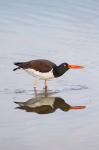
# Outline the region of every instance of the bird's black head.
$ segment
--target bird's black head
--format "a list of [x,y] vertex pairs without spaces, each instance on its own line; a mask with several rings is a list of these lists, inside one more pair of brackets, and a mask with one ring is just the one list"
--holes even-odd
[[69,66],[69,64],[67,63],[63,63],[59,65],[60,68],[66,71],[69,69],[70,69]]
[[83,66],[73,65],[67,63],[63,63],[59,65],[59,69],[60,68],[63,70],[67,71],[69,69],[80,69],[85,68]]
[[62,75],[69,69],[68,64],[69,63],[64,63],[60,64],[60,65],[55,67],[53,71],[54,76],[56,77],[60,77]]
[[59,77],[64,74],[67,70],[72,69],[79,69],[83,68],[83,66],[73,65],[71,65],[67,63],[64,63],[60,64],[60,65],[55,67],[53,71],[55,77]]
[[61,73],[64,74],[67,70],[71,69],[69,67],[69,64],[67,63],[63,63],[58,66],[58,67]]

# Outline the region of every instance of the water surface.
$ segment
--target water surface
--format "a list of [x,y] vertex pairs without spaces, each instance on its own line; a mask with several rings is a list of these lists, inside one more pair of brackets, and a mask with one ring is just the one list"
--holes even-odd
[[[45,149],[63,150],[67,149],[72,150],[76,149],[83,150],[99,150],[99,141],[98,143],[99,135],[99,110],[99,76],[98,78],[99,70],[99,58],[98,60],[99,52],[99,2],[96,0],[60,0],[62,1],[56,0],[27,0],[4,0],[0,2],[0,78],[1,76],[0,85],[0,149],[5,150],[5,149],[10,150],[11,149],[15,150],[19,149],[30,150],[34,149],[37,150],[47,150]],[[25,109],[15,109],[19,106],[13,102],[15,101],[20,102],[25,102],[31,99],[35,99],[33,88],[33,78],[23,71],[13,72],[13,62],[18,61],[24,61],[34,59],[44,58],[48,59],[58,64],[62,62],[66,62],[85,66],[85,68],[81,70],[70,70],[60,78],[48,82],[48,96],[52,105],[52,100],[58,97],[57,103],[57,107],[43,107],[43,111],[39,108],[39,113],[35,112],[34,109],[30,112]],[[45,96],[43,88],[43,81],[38,81],[38,95],[39,99]],[[86,106],[82,109],[69,109],[71,106]],[[64,104],[67,104],[69,111],[62,111]],[[62,101],[61,106],[58,100]],[[45,101],[40,101],[44,104]]]

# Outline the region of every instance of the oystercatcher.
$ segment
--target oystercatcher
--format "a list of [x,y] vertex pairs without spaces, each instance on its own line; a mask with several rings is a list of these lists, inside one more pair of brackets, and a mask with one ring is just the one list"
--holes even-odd
[[72,106],[67,103],[66,102],[65,100],[59,97],[42,97],[44,96],[40,97],[32,98],[24,102],[14,102],[20,106],[15,108],[26,110],[28,112],[34,112],[40,114],[46,114],[55,112],[58,108],[59,109],[65,112],[71,110],[75,110],[84,109],[87,107],[83,105],[84,106]]
[[34,77],[36,78],[35,82],[34,83],[34,87],[36,87],[36,83],[37,79],[38,79],[45,80],[45,88],[47,88],[47,82],[46,84],[47,80],[48,80],[62,76],[67,70],[72,69],[79,69],[83,68],[83,66],[73,65],[71,65],[67,63],[63,63],[58,66],[54,63],[48,60],[40,59],[36,60],[33,60],[25,62],[16,62],[13,64],[19,67],[16,68],[12,70],[14,71],[20,69],[22,69],[29,73],[30,74]]

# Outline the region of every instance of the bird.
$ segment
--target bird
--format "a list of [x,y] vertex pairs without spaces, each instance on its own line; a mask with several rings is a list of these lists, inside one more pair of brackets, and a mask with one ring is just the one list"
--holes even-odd
[[38,114],[47,114],[55,112],[58,108],[59,109],[65,112],[69,111],[70,110],[75,110],[84,109],[87,107],[83,105],[82,106],[78,105],[79,106],[72,106],[67,103],[66,103],[64,99],[60,97],[48,96],[50,97],[41,96],[43,97],[30,98],[32,99],[27,100],[24,102],[19,102],[15,101],[14,103],[15,103],[19,106],[15,108],[20,109],[27,111],[25,112],[34,112]]
[[41,80],[45,80],[44,84],[44,88],[47,89],[47,80],[49,80],[60,77],[61,76],[67,71],[70,69],[79,69],[84,68],[83,66],[73,65],[66,63],[62,63],[59,65],[57,65],[51,61],[44,59],[35,59],[37,60],[32,60],[24,62],[15,62],[14,65],[18,66],[12,70],[15,71],[21,69],[25,70],[26,72],[30,74],[37,79],[34,82],[34,88],[38,87],[37,86],[36,83],[38,79]]

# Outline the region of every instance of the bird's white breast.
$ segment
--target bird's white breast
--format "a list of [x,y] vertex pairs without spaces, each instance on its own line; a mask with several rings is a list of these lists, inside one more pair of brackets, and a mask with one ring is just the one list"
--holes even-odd
[[55,100],[55,98],[50,97],[52,98],[46,97],[48,98],[42,98],[38,101],[33,103],[34,104],[27,105],[27,106],[32,108],[44,106],[51,106],[53,109],[54,105],[53,107]]
[[54,70],[48,71],[50,72],[44,73],[40,72],[33,69],[25,69],[25,71],[32,75],[34,77],[35,77],[39,79],[46,80],[54,78],[53,71]]

